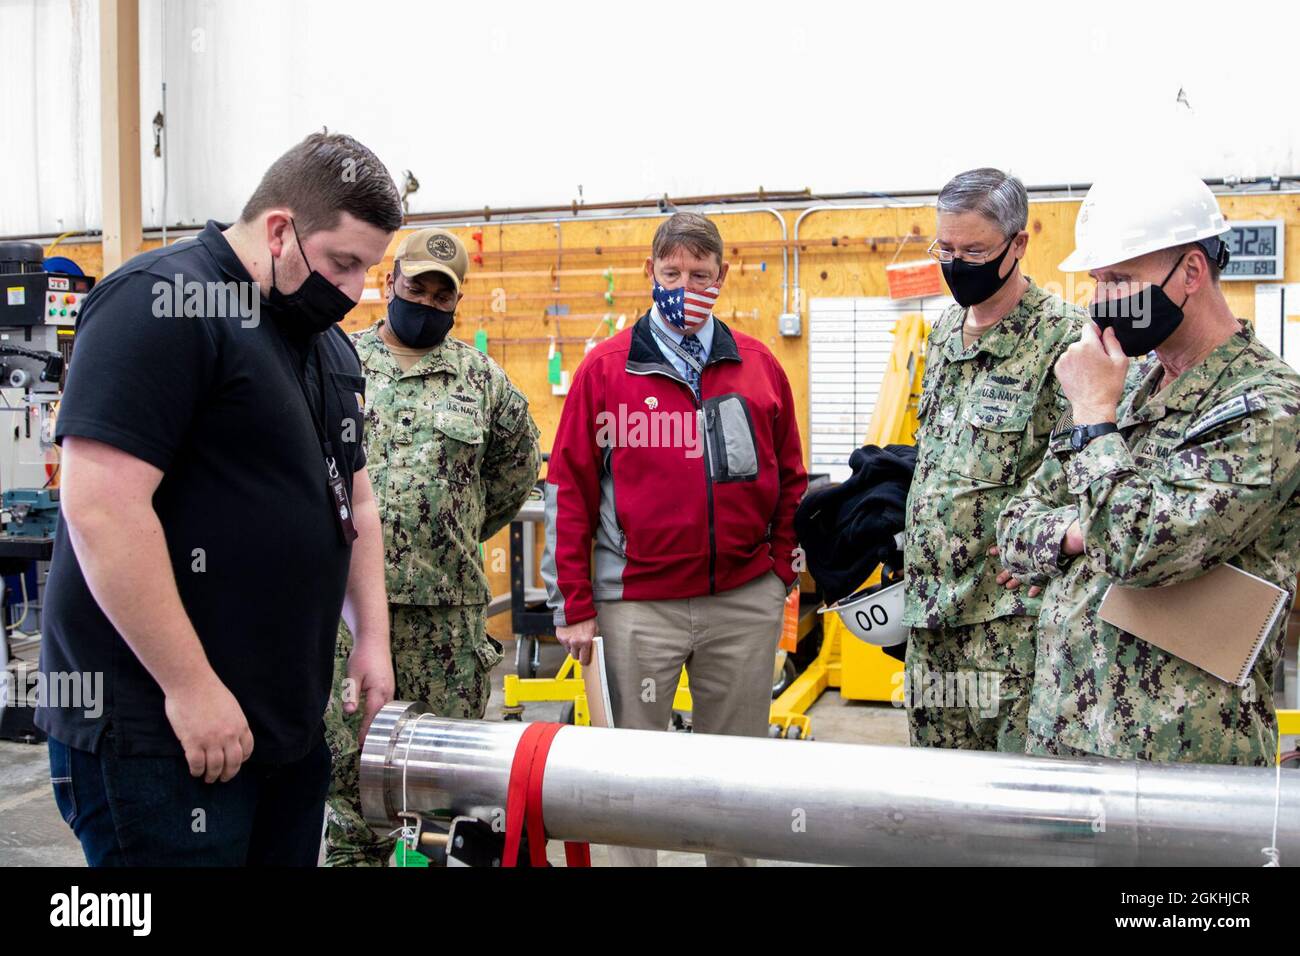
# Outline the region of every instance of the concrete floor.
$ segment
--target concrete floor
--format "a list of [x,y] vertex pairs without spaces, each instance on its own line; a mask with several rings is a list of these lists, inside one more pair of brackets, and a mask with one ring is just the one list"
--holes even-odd
[[[0,741],[0,866],[85,866],[78,842],[58,814],[50,789],[46,746]],[[843,701],[834,689],[823,695],[811,711],[814,735],[817,740],[906,746],[908,742],[905,712],[891,705]],[[502,719],[502,678],[514,670],[514,645],[506,645],[506,659],[493,674],[493,691],[486,717],[491,720]],[[530,704],[524,716],[528,720],[559,720],[562,705],[557,703]],[[703,866],[703,857],[697,854],[661,852],[661,866]],[[554,673],[563,658],[558,645],[543,645],[542,673]],[[608,861],[604,846],[592,846],[593,865],[603,865]],[[555,863],[563,864],[563,845],[552,843],[551,854]]]

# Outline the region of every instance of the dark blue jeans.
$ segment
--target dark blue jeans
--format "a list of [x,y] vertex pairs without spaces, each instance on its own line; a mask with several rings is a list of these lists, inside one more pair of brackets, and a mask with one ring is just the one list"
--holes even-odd
[[119,756],[110,729],[101,740],[98,753],[73,749],[49,737],[51,780],[58,809],[80,841],[89,866],[313,866],[317,864],[330,771],[330,755],[322,733],[307,758],[288,765],[245,764],[230,782],[207,784],[191,775],[184,757]]

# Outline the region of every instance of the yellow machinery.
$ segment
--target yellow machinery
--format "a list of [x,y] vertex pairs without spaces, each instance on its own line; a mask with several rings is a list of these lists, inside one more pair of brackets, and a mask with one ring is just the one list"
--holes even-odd
[[[1278,760],[1281,761],[1282,753],[1282,739],[1286,736],[1300,736],[1300,710],[1276,710],[1278,730]],[[1300,741],[1296,749],[1300,751]]]
[[[590,714],[581,664],[571,656],[567,656],[554,678],[522,678],[511,673],[504,677],[504,707],[506,719],[520,718],[525,703],[573,701],[573,723],[584,726],[590,725]],[[674,699],[673,710],[689,712],[692,708],[687,676],[684,668]]]

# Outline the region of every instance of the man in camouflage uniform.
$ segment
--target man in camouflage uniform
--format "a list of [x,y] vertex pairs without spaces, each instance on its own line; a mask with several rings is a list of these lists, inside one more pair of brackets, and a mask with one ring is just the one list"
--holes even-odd
[[[1075,251],[1061,269],[1088,269],[1099,282],[1093,308],[1104,334],[1090,323],[1055,368],[1072,410],[1052,436],[1048,455],[1021,495],[1009,503],[998,524],[1002,558],[1014,574],[1047,576],[1029,721],[1029,753],[1268,766],[1277,752],[1272,678],[1284,644],[1284,613],[1268,636],[1244,687],[1235,686],[1099,619],[1099,607],[1110,584],[1144,588],[1191,580],[1226,562],[1294,593],[1300,553],[1300,378],[1233,315],[1218,284],[1227,251],[1217,237],[1226,227],[1210,189],[1193,177],[1162,176],[1131,184],[1137,192],[1106,182],[1094,186],[1080,211]],[[1149,347],[1156,351],[1131,369],[1129,359]]]
[[906,651],[905,690],[911,745],[1022,752],[1033,667],[1037,588],[1020,591],[1021,581],[1002,572],[994,550],[997,515],[1042,460],[1049,433],[1065,406],[1052,373],[1052,364],[1079,332],[1084,312],[1036,286],[1018,267],[1027,244],[1027,195],[1020,181],[993,169],[978,169],[956,176],[938,196],[938,237],[933,248],[958,305],[948,308],[930,333],[919,415],[917,462],[907,504],[904,624],[911,628]]
[[[469,259],[459,239],[444,230],[426,229],[409,234],[395,253],[394,273],[387,277],[389,316],[354,337],[370,394],[365,429],[368,459],[383,527],[396,699],[418,701],[437,715],[481,719],[489,698],[489,673],[502,658],[501,645],[486,634],[486,605],[491,597],[479,546],[512,519],[536,482],[541,462],[538,435],[526,399],[491,358],[459,340],[447,337]],[[396,841],[376,836],[362,818],[359,799],[358,714],[347,715],[346,661],[352,645],[351,633],[341,624],[336,658],[335,685],[325,722],[335,768],[327,810],[326,865],[384,865]]]

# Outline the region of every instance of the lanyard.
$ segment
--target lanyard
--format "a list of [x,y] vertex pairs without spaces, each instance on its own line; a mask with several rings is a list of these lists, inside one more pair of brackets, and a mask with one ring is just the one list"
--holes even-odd
[[305,368],[300,369],[296,356],[291,354],[291,363],[320,444],[326,468],[328,491],[338,527],[345,544],[350,545],[358,536],[353,519],[353,515],[346,488],[337,467],[332,444],[325,429],[326,413],[326,384],[319,340],[312,342],[311,350],[317,372],[319,388],[318,404],[313,403],[306,383]]
[[326,417],[325,394],[325,381],[323,365],[320,355],[319,341],[312,343],[309,359],[313,361],[316,367],[319,387],[317,402],[313,403],[305,375],[305,368],[301,370],[294,356],[293,366],[297,380],[324,456],[332,471],[336,471],[334,464],[332,443],[328,439],[324,424]]
[[703,366],[698,360],[670,338],[666,333],[660,330],[657,324],[652,318],[650,326],[652,333],[675,354],[685,362],[687,366],[695,371],[696,375],[702,378]]

